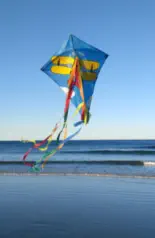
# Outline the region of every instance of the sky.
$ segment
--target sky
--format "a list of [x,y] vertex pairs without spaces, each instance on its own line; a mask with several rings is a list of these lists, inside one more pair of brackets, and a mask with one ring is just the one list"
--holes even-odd
[[[76,1],[70,0],[59,0],[55,1],[51,0],[1,0],[0,3],[0,140],[20,140],[22,136],[26,139],[42,139],[50,133],[55,124],[63,113],[65,100],[65,96],[56,84],[45,74],[40,69],[60,47],[70,34],[74,35],[109,54],[109,56],[104,65],[99,75],[94,92],[91,110],[92,117],[90,122],[75,139],[155,139],[155,59],[155,0],[132,0],[128,1],[120,0],[97,0],[93,1],[81,0]],[[70,111],[73,112],[73,105]]]

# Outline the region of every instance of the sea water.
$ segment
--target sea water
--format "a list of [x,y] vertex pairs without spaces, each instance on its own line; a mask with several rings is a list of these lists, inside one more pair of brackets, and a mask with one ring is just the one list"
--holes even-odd
[[[100,140],[84,141],[71,141],[64,146],[62,150],[49,159],[49,163],[45,167],[43,172],[56,173],[66,173],[105,174],[118,175],[141,176],[155,176],[155,140]],[[33,145],[30,143],[23,143],[19,141],[0,141],[0,172],[27,172],[29,168],[23,165],[22,160],[24,153]],[[43,156],[45,152],[44,153],[34,149],[27,158],[28,161],[34,161],[39,160]],[[48,151],[50,151],[56,147],[56,142],[54,142],[49,146]]]

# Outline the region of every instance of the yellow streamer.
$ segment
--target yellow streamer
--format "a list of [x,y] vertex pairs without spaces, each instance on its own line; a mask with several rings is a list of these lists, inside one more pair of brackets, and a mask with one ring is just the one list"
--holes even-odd
[[46,151],[47,150],[49,145],[52,141],[53,140],[52,135],[48,140],[47,146],[46,146],[43,148],[38,148],[38,150],[42,151]]
[[34,140],[25,140],[21,139],[22,142],[25,143],[31,142],[31,143],[35,144],[37,142]]
[[83,102],[81,103],[80,103],[76,109],[76,110],[73,115],[74,118],[79,112],[83,106],[84,104],[84,102]]

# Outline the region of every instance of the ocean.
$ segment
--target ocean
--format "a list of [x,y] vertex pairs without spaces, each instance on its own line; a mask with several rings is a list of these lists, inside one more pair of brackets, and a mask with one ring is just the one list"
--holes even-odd
[[[103,175],[144,176],[151,177],[155,176],[155,140],[95,140],[91,141],[87,140],[83,141],[75,141],[73,140],[64,146],[62,150],[53,156],[49,161],[45,168],[41,173],[58,173],[87,174],[92,175],[94,174]],[[29,168],[23,164],[22,158],[25,152],[31,147],[32,143],[23,143],[19,141],[0,141],[0,172],[19,172],[23,173],[27,172]],[[37,150],[33,150],[26,160],[30,161],[34,161],[40,159],[44,153]],[[56,147],[56,143],[54,141],[49,147],[49,151]]]

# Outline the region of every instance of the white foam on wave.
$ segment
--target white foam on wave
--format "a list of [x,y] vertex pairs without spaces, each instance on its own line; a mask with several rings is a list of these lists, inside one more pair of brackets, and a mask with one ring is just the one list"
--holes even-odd
[[151,161],[146,161],[148,162],[144,162],[144,166],[155,166],[155,162]]

